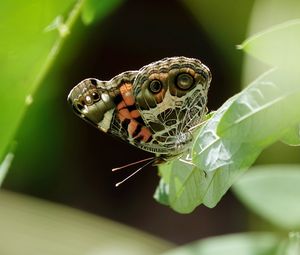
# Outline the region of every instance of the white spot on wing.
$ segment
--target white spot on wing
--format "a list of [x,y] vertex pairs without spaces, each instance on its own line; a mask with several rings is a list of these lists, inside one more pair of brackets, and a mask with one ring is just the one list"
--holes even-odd
[[104,114],[104,117],[102,121],[98,124],[99,130],[100,128],[103,132],[107,132],[110,127],[114,109],[112,109],[108,111]]
[[101,94],[101,98],[104,102],[108,102],[110,100],[110,96],[108,94],[104,93]]

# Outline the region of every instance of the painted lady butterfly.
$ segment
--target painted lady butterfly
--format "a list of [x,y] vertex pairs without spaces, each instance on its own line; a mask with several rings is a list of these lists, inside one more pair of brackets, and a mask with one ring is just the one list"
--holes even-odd
[[68,99],[75,113],[94,126],[104,132],[119,138],[143,150],[156,154],[154,165],[158,164],[180,156],[189,148],[193,140],[192,129],[200,124],[206,112],[207,95],[211,80],[211,74],[208,68],[197,59],[182,57],[170,57],[150,64],[143,67],[138,71],[130,71],[124,72],[107,81],[101,81],[94,78],[89,78],[82,81],[71,90]]

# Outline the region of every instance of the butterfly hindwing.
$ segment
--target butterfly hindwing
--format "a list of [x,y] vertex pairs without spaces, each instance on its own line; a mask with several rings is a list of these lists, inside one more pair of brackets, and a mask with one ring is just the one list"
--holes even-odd
[[134,82],[134,95],[136,99],[137,106],[145,123],[153,133],[153,138],[149,144],[143,145],[143,149],[148,150],[157,149],[157,153],[162,154],[177,154],[182,152],[190,144],[192,137],[189,131],[192,127],[200,123],[202,118],[206,111],[207,97],[208,90],[211,79],[211,75],[209,69],[196,59],[180,57],[174,58],[167,58],[153,63],[142,68],[139,72]]

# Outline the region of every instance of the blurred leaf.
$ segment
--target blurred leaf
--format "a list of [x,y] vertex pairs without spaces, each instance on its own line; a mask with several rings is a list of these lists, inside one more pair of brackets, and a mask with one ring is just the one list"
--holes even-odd
[[294,146],[300,146],[300,124],[298,124],[296,125],[287,131],[281,139],[281,141],[289,145]]
[[274,255],[278,245],[280,239],[276,236],[272,234],[268,233],[248,233],[246,234],[236,234],[226,235],[218,237],[209,238],[193,243],[183,246],[167,252],[162,255],[218,255],[216,254],[229,255]]
[[300,253],[300,232],[291,232],[290,231],[288,240],[285,241],[281,247],[281,249],[278,253],[278,254],[291,255],[299,255]]
[[51,66],[65,38],[69,33],[72,26],[79,12],[84,1],[76,1],[72,0],[64,1],[53,0],[41,1],[32,0],[32,1],[21,2],[7,1],[1,6],[0,15],[0,31],[2,36],[6,40],[1,40],[0,45],[1,72],[0,79],[0,92],[2,96],[0,107],[2,109],[0,131],[0,162],[1,162],[12,140],[26,110],[28,106],[34,102],[34,93],[42,81],[45,75]]
[[97,21],[95,20],[103,19],[117,8],[123,3],[123,0],[86,0],[86,4],[84,6],[82,14],[82,19],[84,23],[84,24],[88,25],[91,23]]
[[294,71],[298,71],[298,61],[300,58],[300,19],[295,19],[270,28],[251,37],[242,43],[239,47],[249,54],[275,67],[279,67],[284,70],[288,69],[292,69]]
[[[269,30],[269,28],[288,21],[298,19],[300,18],[300,14],[299,10],[300,6],[300,1],[296,0],[265,0],[263,1],[255,1],[253,7],[251,11],[251,17],[248,24],[247,23],[248,29],[247,35],[262,34],[258,31],[264,31]],[[243,79],[242,83],[243,87],[245,86],[256,77],[270,68],[270,64],[260,61],[260,60],[249,55],[245,55],[243,59]],[[273,52],[278,50],[278,46],[271,41],[269,42],[272,44],[266,45],[266,53],[271,51],[270,49],[271,47]],[[283,49],[285,52],[291,50],[287,47]],[[291,55],[290,51],[287,55]],[[284,40],[282,37],[280,40]],[[277,66],[277,63],[274,64]]]
[[56,205],[55,204],[3,191],[0,192],[0,254],[19,255],[30,255],[35,254],[54,255],[81,255],[85,254],[89,255],[112,254],[158,254],[172,247],[171,244],[142,232],[94,215],[82,212],[78,210]]
[[262,166],[255,167],[240,179],[234,186],[234,191],[241,201],[253,211],[268,221],[284,229],[296,229],[300,227],[300,166],[296,165],[268,165]]

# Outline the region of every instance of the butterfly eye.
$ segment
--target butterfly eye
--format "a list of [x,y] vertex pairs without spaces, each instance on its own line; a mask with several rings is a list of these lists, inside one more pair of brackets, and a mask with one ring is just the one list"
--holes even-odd
[[162,88],[162,84],[161,81],[157,80],[152,80],[149,85],[149,89],[152,93],[156,94],[160,92]]
[[100,96],[98,92],[94,91],[94,93],[93,91],[91,95],[93,100],[95,102],[96,102],[100,100]]
[[179,89],[183,90],[187,90],[191,88],[194,83],[194,79],[190,74],[184,73],[182,73],[178,75],[176,79],[176,85]]

